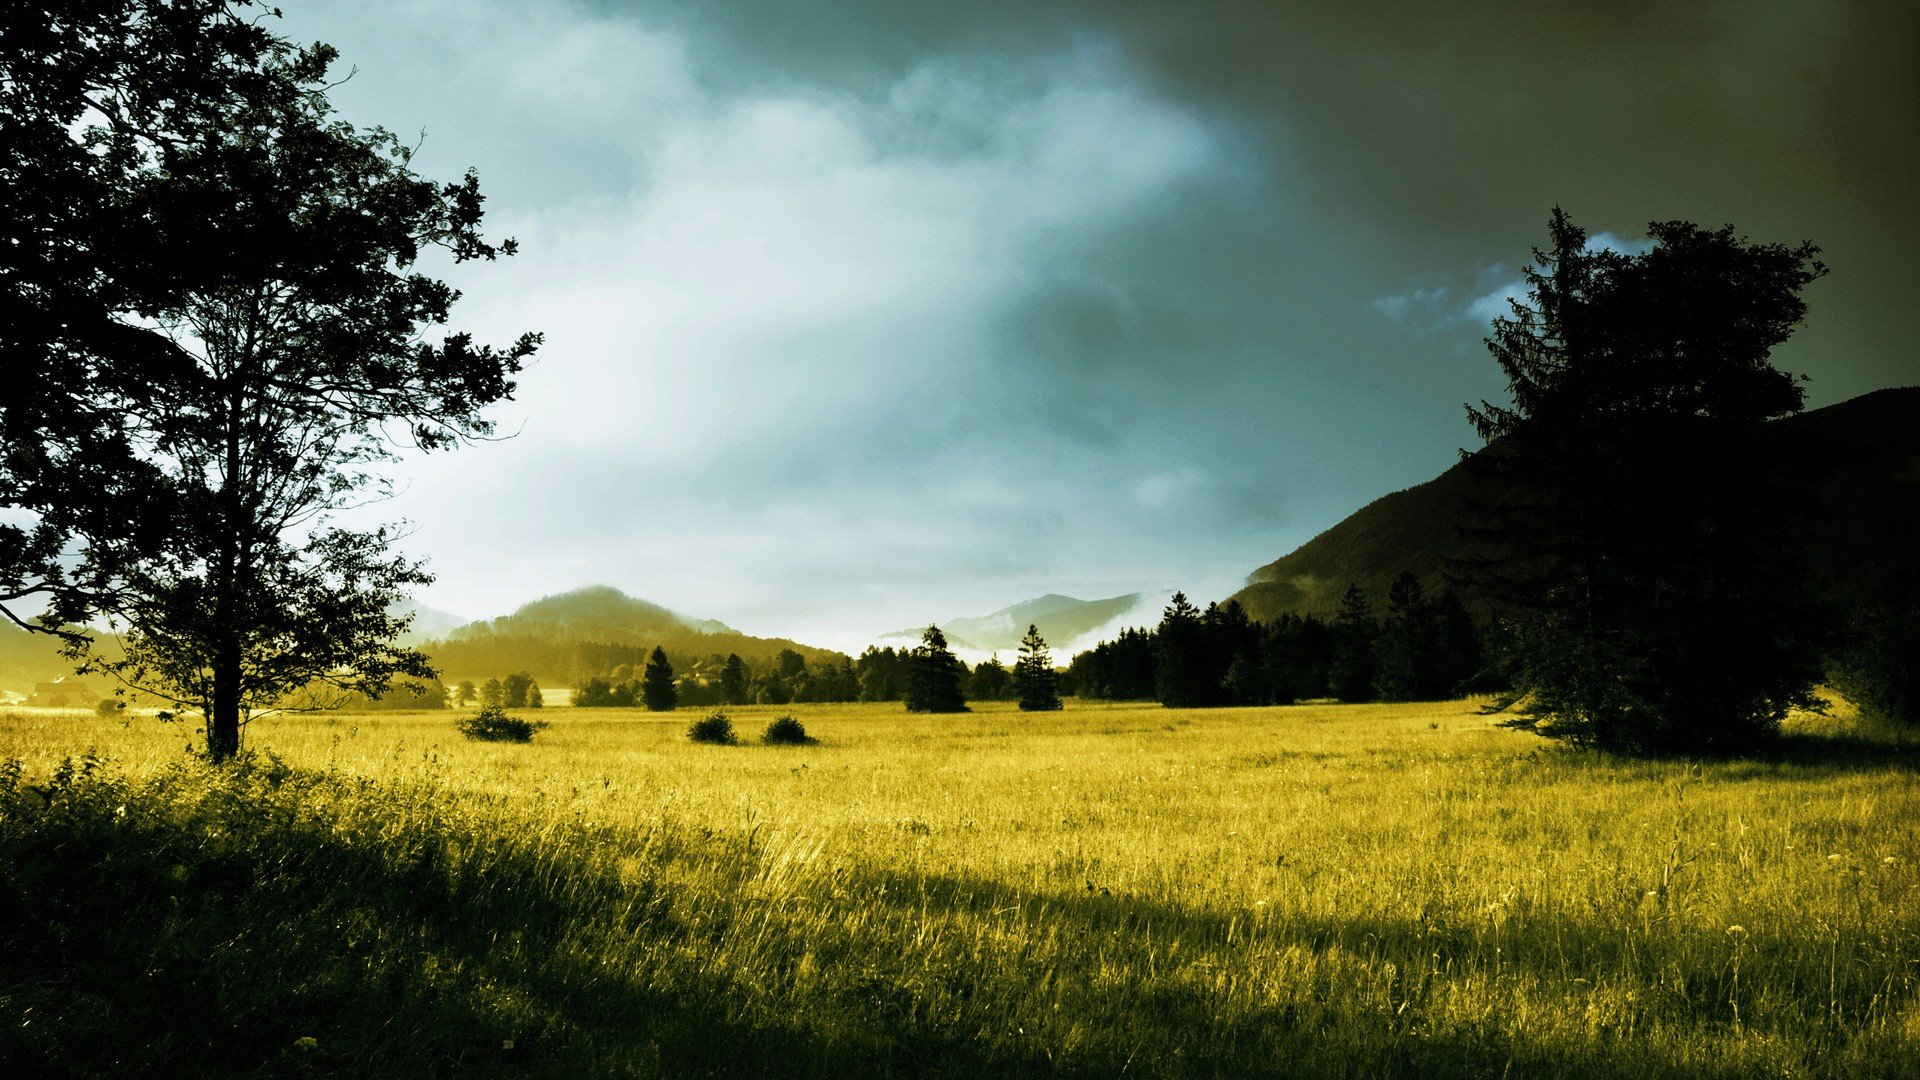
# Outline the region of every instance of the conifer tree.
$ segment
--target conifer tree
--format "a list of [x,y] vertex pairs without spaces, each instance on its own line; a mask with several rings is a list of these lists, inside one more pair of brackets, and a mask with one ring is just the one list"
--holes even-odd
[[969,686],[968,694],[969,700],[1001,700],[1005,698],[1012,683],[1008,670],[998,659],[996,654],[975,667]]
[[1528,296],[1495,322],[1487,345],[1507,378],[1511,403],[1467,410],[1487,446],[1468,461],[1497,490],[1467,531],[1476,548],[1461,565],[1468,580],[1497,607],[1509,632],[1508,660],[1523,711],[1519,726],[1590,745],[1635,752],[1728,752],[1749,748],[1773,731],[1792,707],[1811,704],[1819,657],[1806,575],[1792,534],[1805,502],[1778,447],[1763,427],[1803,408],[1800,380],[1772,366],[1771,349],[1785,341],[1807,311],[1798,291],[1826,272],[1813,245],[1751,244],[1733,233],[1675,221],[1648,225],[1652,248],[1636,255],[1589,244],[1587,234],[1556,207],[1550,225],[1551,245],[1526,272]]
[[1366,701],[1372,699],[1377,668],[1376,645],[1377,629],[1368,599],[1357,583],[1350,583],[1342,598],[1338,614],[1333,625],[1333,662],[1328,678],[1330,694],[1345,702]]
[[1378,640],[1378,664],[1374,689],[1381,700],[1394,702],[1439,699],[1446,691],[1441,674],[1438,632],[1434,609],[1427,599],[1417,576],[1410,571],[1402,571],[1389,588],[1387,612]]
[[1205,704],[1209,695],[1208,667],[1204,653],[1206,643],[1200,613],[1188,600],[1183,592],[1175,592],[1155,634],[1157,662],[1155,686],[1158,699],[1164,706],[1172,708],[1191,708]]
[[732,705],[745,704],[750,702],[749,679],[743,660],[736,654],[730,653],[726,658],[720,677],[720,690],[723,703]]
[[949,650],[947,641],[937,626],[930,626],[923,632],[921,644],[909,653],[906,673],[905,704],[908,711],[941,713],[968,711],[962,686],[967,672],[964,664]]
[[646,663],[642,680],[642,700],[648,711],[671,711],[676,707],[678,699],[673,670],[662,647],[656,646]]
[[1058,693],[1058,680],[1047,644],[1038,632],[1036,624],[1031,624],[1020,646],[1020,655],[1013,670],[1013,681],[1018,698],[1018,707],[1024,711],[1049,711],[1064,708]]

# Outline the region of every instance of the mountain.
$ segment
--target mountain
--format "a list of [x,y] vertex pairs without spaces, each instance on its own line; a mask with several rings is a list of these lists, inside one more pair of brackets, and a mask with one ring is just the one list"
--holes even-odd
[[[1141,595],[1136,593],[1089,602],[1053,593],[1022,602],[981,617],[958,617],[938,625],[953,647],[985,653],[1016,650],[1030,625],[1037,626],[1042,637],[1057,648],[1094,632],[1137,606]],[[881,637],[882,642],[898,641],[916,644],[925,628],[894,631]]]
[[812,662],[839,662],[843,654],[777,638],[761,638],[743,634],[718,621],[692,618],[605,586],[592,586],[530,602],[507,616],[468,623],[420,646],[432,659],[445,681],[482,680],[527,669],[545,686],[565,685],[586,677],[606,675],[616,667],[642,663],[656,645],[665,649],[676,669],[685,670],[696,662],[734,652],[755,667],[770,664],[782,650],[793,650]]
[[443,637],[472,620],[411,600],[404,600],[389,607],[389,614],[397,616],[412,616],[412,621],[407,631],[399,637],[400,644],[414,647],[425,641]]
[[[1828,595],[1861,595],[1881,569],[1911,558],[1920,525],[1920,428],[1920,386],[1881,391],[1772,422],[1769,430],[1788,442],[1791,454],[1824,470],[1809,548],[1819,582]],[[1444,563],[1455,550],[1455,526],[1470,484],[1476,482],[1460,462],[1426,483],[1379,498],[1285,556],[1255,570],[1234,596],[1255,619],[1267,620],[1285,612],[1332,616],[1349,581],[1357,583],[1379,603],[1394,576],[1411,569],[1430,592],[1445,585]]]

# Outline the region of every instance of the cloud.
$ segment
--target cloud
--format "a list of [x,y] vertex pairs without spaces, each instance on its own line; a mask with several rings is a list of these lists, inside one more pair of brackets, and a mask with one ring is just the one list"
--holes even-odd
[[[946,579],[956,583],[940,609],[972,610],[984,582],[1049,590],[1071,552],[1103,566],[1090,583],[1131,592],[1136,568],[1112,562],[1129,544],[1110,540],[1142,506],[1228,512],[1193,491],[1206,475],[1150,429],[1090,441],[1048,421],[1055,369],[1006,336],[1023,310],[1069,283],[1123,313],[1133,301],[1083,254],[1088,240],[1131,225],[1170,197],[1220,184],[1230,153],[1204,115],[1167,102],[1106,39],[1082,34],[1047,56],[931,56],[892,83],[861,94],[800,86],[719,90],[703,81],[694,45],[629,21],[572,22],[493,3],[462,19],[449,125],[459,130],[477,115],[564,117],[552,145],[566,145],[573,124],[600,134],[575,160],[625,162],[620,179],[492,202],[492,231],[520,239],[518,258],[448,271],[466,293],[455,322],[495,341],[537,327],[548,341],[501,420],[515,439],[409,463],[409,491],[378,512],[418,523],[410,548],[432,553],[442,606],[486,612],[587,581],[609,580],[658,602],[750,628],[844,641],[856,620],[873,632],[918,620]],[[355,106],[373,114],[386,105],[366,68]],[[1141,481],[1141,455],[1175,465]],[[583,70],[617,74],[598,89]],[[381,19],[436,10],[415,4]]]

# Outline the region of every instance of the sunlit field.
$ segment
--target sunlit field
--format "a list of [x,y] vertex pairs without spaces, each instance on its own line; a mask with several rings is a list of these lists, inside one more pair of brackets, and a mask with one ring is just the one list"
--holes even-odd
[[[1034,715],[991,704],[963,716],[912,716],[895,704],[732,708],[742,746],[693,745],[684,730],[706,711],[542,710],[552,726],[527,745],[464,742],[447,713],[277,718],[253,726],[249,767],[215,772],[188,759],[184,726],[31,710],[0,714],[0,756],[20,763],[0,779],[0,1066],[85,1075],[532,1075],[1911,1076],[1920,1046],[1920,756],[1852,740],[1800,742],[1797,757],[1733,762],[1640,762],[1575,751],[1501,728],[1469,703],[1186,711],[1070,703],[1066,712]],[[818,746],[761,747],[758,732],[780,714],[799,717]]]

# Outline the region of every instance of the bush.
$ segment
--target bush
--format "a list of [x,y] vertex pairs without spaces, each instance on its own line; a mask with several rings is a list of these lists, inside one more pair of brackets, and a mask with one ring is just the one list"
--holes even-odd
[[461,718],[457,723],[459,730],[470,740],[530,743],[534,733],[549,726],[546,721],[528,721],[510,716],[498,705],[490,705],[482,708],[473,715]]
[[692,724],[688,730],[688,737],[692,742],[720,745],[734,745],[737,740],[730,721],[724,713],[716,711],[705,718]]
[[791,716],[781,716],[770,723],[761,736],[761,741],[768,745],[813,745],[818,741],[807,734],[802,723]]

